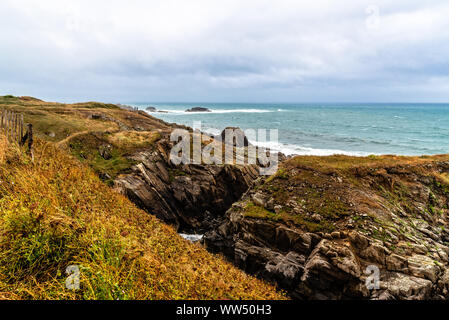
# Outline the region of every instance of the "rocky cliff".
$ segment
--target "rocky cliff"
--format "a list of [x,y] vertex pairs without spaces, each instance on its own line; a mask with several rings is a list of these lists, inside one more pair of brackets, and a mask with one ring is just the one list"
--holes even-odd
[[255,166],[219,165],[188,165],[174,166],[169,159],[169,153],[172,146],[168,139],[162,138],[154,149],[137,152],[130,157],[136,164],[131,168],[133,172],[120,175],[115,181],[115,188],[120,192],[126,195],[140,207],[153,214],[166,222],[177,226],[179,231],[199,233],[212,229],[223,220],[225,211],[245,193],[259,174]]
[[[449,274],[447,270],[449,250],[448,216],[449,192],[449,156],[411,158],[407,157],[379,157],[357,158],[335,156],[331,157],[299,157],[286,161],[274,177],[258,181],[227,213],[227,220],[205,236],[205,243],[210,250],[223,253],[239,267],[250,273],[277,283],[295,298],[304,299],[438,299],[449,298]],[[379,281],[375,282],[377,268],[379,272]]]
[[[104,109],[105,116],[100,117],[97,125],[99,130],[113,118],[112,130],[78,133],[64,140],[79,159],[88,161],[98,174],[146,211],[177,227],[179,231],[198,233],[206,232],[204,242],[209,250],[223,254],[236,265],[247,272],[276,283],[293,297],[300,299],[436,299],[449,298],[449,275],[446,270],[449,262],[449,238],[447,218],[449,213],[449,156],[413,157],[374,156],[363,158],[339,156],[325,157],[298,157],[284,161],[276,175],[268,178],[259,178],[254,167],[230,165],[191,165],[175,166],[167,159],[171,146],[168,135],[174,126],[139,113],[119,117],[108,109]],[[373,283],[378,269],[379,281]]]

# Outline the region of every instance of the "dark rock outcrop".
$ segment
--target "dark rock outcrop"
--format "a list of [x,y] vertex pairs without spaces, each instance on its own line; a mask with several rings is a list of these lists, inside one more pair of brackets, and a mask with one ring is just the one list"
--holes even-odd
[[[429,164],[403,165],[399,162],[393,165],[376,167],[352,165],[351,169],[341,170],[321,165],[318,169],[313,169],[310,164],[302,164],[298,159],[289,161],[296,164],[283,166],[276,176],[264,181],[260,180],[236,203],[229,209],[223,223],[205,234],[204,243],[211,251],[223,253],[233,263],[247,272],[276,283],[296,299],[449,299],[449,253],[447,223],[449,196],[444,178],[449,172],[449,163],[436,161]],[[379,282],[375,282],[375,274],[378,270]]]
[[225,212],[252,184],[258,174],[257,169],[253,166],[217,165],[190,165],[174,166],[169,160],[168,156],[171,145],[163,139],[155,150],[138,152],[131,157],[137,164],[132,167],[132,173],[120,175],[115,181],[115,186],[118,191],[126,195],[141,208],[167,222],[176,226],[179,231],[192,231],[199,232],[211,229],[222,221]]
[[99,153],[102,158],[106,160],[108,160],[112,158],[112,146],[109,144],[101,144],[99,148]]
[[201,107],[194,107],[189,109],[188,109],[184,112],[213,112],[207,108]]
[[236,147],[246,147],[250,145],[250,144],[244,132],[244,131],[237,127],[226,127],[219,136],[215,138],[225,143],[229,142],[226,140],[226,135],[230,135],[228,138],[228,140],[231,140],[231,144]]
[[[216,230],[206,233],[204,242],[211,251],[224,254],[237,266],[249,273],[276,283],[282,288],[288,291],[293,298],[301,299],[438,299],[445,292],[445,297],[449,296],[447,276],[442,278],[444,271],[434,260],[426,255],[415,254],[408,258],[393,253],[376,240],[367,238],[356,231],[334,235],[325,235],[300,231],[282,224],[246,218],[237,213],[234,206],[230,211],[230,220],[219,226]],[[366,286],[366,281],[370,273],[367,272],[369,265],[380,268],[379,289],[370,291]]]

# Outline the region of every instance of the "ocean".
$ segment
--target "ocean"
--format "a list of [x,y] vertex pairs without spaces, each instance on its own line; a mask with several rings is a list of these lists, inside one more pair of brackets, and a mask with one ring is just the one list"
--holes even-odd
[[[239,127],[243,129],[278,129],[278,141],[264,144],[276,151],[280,151],[288,155],[322,155],[343,154],[361,156],[373,154],[426,155],[449,153],[449,104],[298,104],[222,103],[126,103],[144,110],[150,105],[167,113],[149,113],[154,116],[168,122],[193,126],[194,121],[201,121],[203,131],[216,134],[228,126]],[[213,111],[209,113],[186,113],[185,110],[193,107],[204,107]]]

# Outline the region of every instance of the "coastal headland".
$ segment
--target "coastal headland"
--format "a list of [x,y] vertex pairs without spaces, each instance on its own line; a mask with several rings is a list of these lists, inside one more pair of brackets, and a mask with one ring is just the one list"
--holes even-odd
[[[0,96],[0,107],[23,114],[25,122],[33,125],[36,137],[35,163],[31,164],[16,151],[4,148],[0,168],[0,226],[7,236],[2,238],[0,293],[7,298],[46,298],[45,289],[52,286],[54,296],[65,290],[56,288],[65,277],[57,272],[66,264],[82,264],[84,291],[64,293],[70,298],[116,297],[121,291],[128,298],[283,298],[282,290],[294,299],[441,299],[449,297],[449,236],[447,218],[449,211],[449,155],[411,157],[401,156],[300,156],[284,158],[273,176],[260,176],[254,165],[226,164],[173,164],[169,158],[171,147],[170,134],[174,128],[192,129],[162,121],[143,111],[124,109],[117,105],[93,102],[74,104],[52,103],[29,97]],[[204,234],[201,244],[193,244],[181,238],[177,233]],[[124,280],[122,272],[132,272],[136,280]],[[39,289],[30,289],[32,282],[39,284]],[[95,249],[89,249],[88,242],[95,244]],[[164,273],[160,283],[155,279]]]

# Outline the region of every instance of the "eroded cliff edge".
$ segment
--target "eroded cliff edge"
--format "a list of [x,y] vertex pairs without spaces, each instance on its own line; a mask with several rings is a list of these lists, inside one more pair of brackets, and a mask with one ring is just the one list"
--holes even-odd
[[[417,157],[374,156],[364,158],[340,156],[322,157],[296,157],[283,162],[275,176],[261,178],[254,166],[174,165],[169,162],[168,152],[172,146],[163,135],[152,148],[138,151],[130,157],[134,162],[130,172],[118,176],[114,181],[115,187],[147,211],[185,231],[202,233],[206,231],[204,243],[209,250],[224,255],[237,266],[248,273],[275,283],[296,299],[441,299],[449,297],[449,274],[445,271],[449,261],[449,238],[447,218],[449,211],[449,156]],[[369,288],[366,284],[375,269],[379,270],[379,287]]]
[[[62,125],[40,128],[40,115],[32,115],[38,134],[68,147],[75,156],[91,165],[104,181],[124,193],[146,211],[183,230],[194,232],[208,231],[204,241],[209,250],[221,253],[247,272],[276,283],[293,297],[303,299],[432,299],[449,298],[449,276],[446,271],[449,260],[449,236],[447,230],[449,183],[449,156],[417,157],[393,157],[389,156],[360,158],[339,156],[325,157],[297,157],[284,162],[275,176],[267,178],[258,177],[253,167],[228,165],[224,166],[196,165],[174,166],[167,159],[171,146],[167,138],[175,125],[167,124],[143,113],[124,111],[106,107],[99,109],[77,107],[64,110],[64,117],[52,112],[52,124],[59,120]],[[369,290],[365,285],[369,265],[380,269],[380,289]],[[66,132],[67,122],[65,118],[70,111],[78,119],[79,127],[73,132]]]
[[[260,179],[227,213],[227,220],[205,236],[205,243],[210,250],[223,253],[239,267],[250,273],[277,283],[294,297],[301,299],[439,299],[448,298],[449,276],[447,270],[449,250],[449,237],[447,220],[449,199],[449,156],[421,157],[397,157],[389,156],[361,158],[338,156],[326,157],[297,157],[284,162],[276,175],[267,179]],[[380,271],[379,289],[370,290],[366,285],[367,277],[372,275],[373,266]]]
[[172,145],[167,139],[161,139],[153,151],[140,151],[130,157],[137,164],[132,167],[132,172],[128,174],[123,174],[116,178],[114,182],[116,190],[126,195],[140,207],[153,214],[162,220],[176,226],[179,231],[194,233],[201,233],[212,229],[222,222],[226,212],[232,204],[238,200],[248,189],[259,175],[255,166],[219,165],[208,165],[196,164],[176,166],[172,164],[169,158],[169,152]]
[[196,164],[174,165],[170,160],[170,152],[174,144],[170,139],[171,130],[176,126],[168,126],[150,130],[131,130],[108,132],[87,132],[72,137],[68,142],[71,152],[82,161],[87,161],[95,170],[101,178],[118,192],[124,194],[137,205],[149,213],[154,215],[165,222],[174,226],[179,232],[194,233],[203,233],[212,229],[223,222],[226,212],[250,187],[259,175],[256,165],[218,165]]

